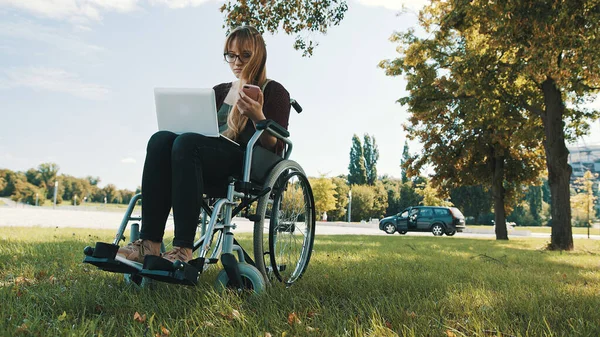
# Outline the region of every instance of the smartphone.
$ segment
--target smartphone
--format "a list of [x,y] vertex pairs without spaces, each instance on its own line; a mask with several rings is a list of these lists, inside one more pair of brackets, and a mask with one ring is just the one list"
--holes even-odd
[[259,93],[262,90],[257,86],[249,84],[245,84],[242,89],[245,94],[255,101],[258,101]]

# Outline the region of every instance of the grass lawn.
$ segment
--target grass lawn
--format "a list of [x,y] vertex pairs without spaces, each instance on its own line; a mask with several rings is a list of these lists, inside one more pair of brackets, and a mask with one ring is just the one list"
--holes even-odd
[[[545,226],[534,226],[530,227],[522,226],[518,226],[513,228],[513,230],[522,231],[529,231],[533,233],[551,233],[551,227]],[[589,228],[585,227],[572,227],[572,234],[587,234]],[[494,227],[493,226],[477,225],[468,225],[467,228],[470,229],[481,229],[493,231]],[[590,235],[600,235],[600,229],[591,227],[590,230]],[[508,230],[509,237],[512,230]]]
[[[107,273],[81,263],[83,247],[98,241],[110,241],[115,231],[74,229],[0,228],[0,336],[397,336],[600,336],[600,240],[575,240],[576,250],[572,252],[550,252],[543,249],[547,242],[542,239],[515,239],[503,242],[455,237],[385,236],[317,236],[313,258],[305,276],[292,288],[272,287],[265,293],[253,297],[215,293],[212,286],[218,270],[210,270],[202,276],[198,287],[189,287],[158,283],[142,289],[126,285],[121,275]],[[250,242],[250,235],[237,235],[244,245]],[[133,319],[137,312],[143,318]]]

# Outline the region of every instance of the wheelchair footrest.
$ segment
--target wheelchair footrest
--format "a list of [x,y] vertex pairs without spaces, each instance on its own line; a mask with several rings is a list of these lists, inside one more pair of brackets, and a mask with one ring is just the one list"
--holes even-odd
[[158,256],[146,256],[144,262],[143,269],[137,274],[139,275],[163,282],[194,286],[198,283],[199,269],[190,264],[181,261],[171,262]]
[[116,256],[119,246],[101,242],[97,242],[94,248],[88,246],[84,248],[84,254],[86,255],[83,262],[91,264],[105,271],[121,273],[135,274],[141,270],[141,264],[121,258]]
[[[97,267],[102,270],[110,272],[130,274],[134,274],[138,273],[141,269],[141,264],[133,262],[130,264],[125,263],[115,259],[103,258],[98,258],[91,256],[86,256],[83,261],[84,263],[88,263],[93,265]],[[140,265],[137,268],[135,264]]]

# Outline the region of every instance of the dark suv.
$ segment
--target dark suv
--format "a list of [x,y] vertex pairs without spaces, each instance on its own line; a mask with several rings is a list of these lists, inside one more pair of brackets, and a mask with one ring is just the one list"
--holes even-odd
[[405,234],[409,231],[431,232],[436,236],[440,236],[444,234],[451,236],[457,232],[461,232],[466,229],[465,218],[459,209],[452,207],[430,206],[415,206],[407,208],[398,214],[384,218],[379,223],[379,228],[389,234],[393,234],[397,231],[401,234]]

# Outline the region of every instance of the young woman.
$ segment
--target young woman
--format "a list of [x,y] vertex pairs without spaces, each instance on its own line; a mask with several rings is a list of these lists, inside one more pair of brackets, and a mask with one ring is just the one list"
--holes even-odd
[[[203,194],[214,196],[225,194],[228,176],[242,176],[245,146],[255,131],[255,123],[265,119],[271,119],[287,129],[290,109],[290,95],[281,84],[266,78],[266,64],[267,54],[263,36],[254,28],[247,25],[234,29],[228,36],[225,43],[224,57],[238,81],[220,84],[215,86],[219,125],[221,134],[236,141],[240,147],[222,138],[212,138],[193,133],[176,134],[168,131],[158,131],[149,139],[142,179],[142,226],[139,240],[119,249],[118,253],[127,259],[143,263],[145,255],[159,255],[167,218],[172,206],[175,226],[173,249],[163,254],[163,258],[172,261],[179,260],[187,263],[192,257],[192,248],[200,212]],[[259,145],[273,152],[280,153],[284,144],[266,132],[260,136]],[[255,101],[242,91],[243,84],[252,84],[263,88]]]

